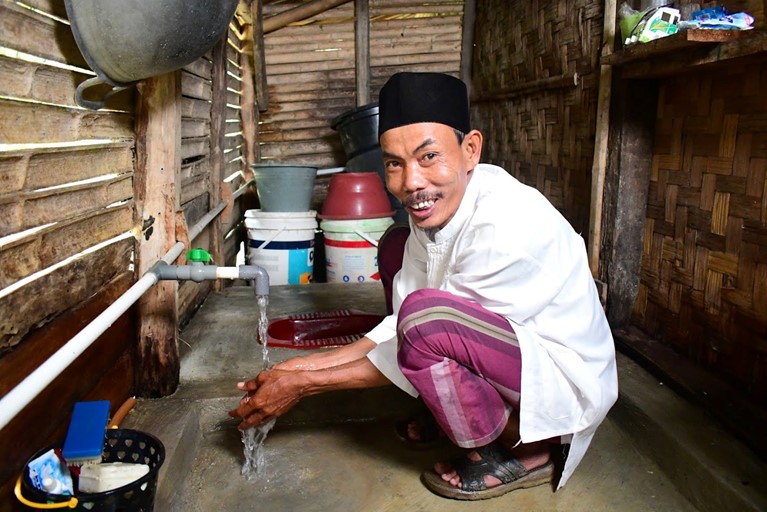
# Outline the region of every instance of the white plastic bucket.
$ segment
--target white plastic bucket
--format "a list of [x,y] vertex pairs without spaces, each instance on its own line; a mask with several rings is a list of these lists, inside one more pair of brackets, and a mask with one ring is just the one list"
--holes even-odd
[[290,284],[310,284],[313,273],[315,233],[317,229],[316,211],[312,210],[304,212],[264,212],[260,210],[246,210],[245,215],[245,223],[248,234],[248,245],[247,258],[249,264],[258,265],[265,269],[269,275],[270,285]]
[[377,257],[377,242],[390,225],[395,221],[390,217],[353,220],[321,220],[320,227],[324,234],[324,240],[327,278],[327,282],[353,282],[380,281]]

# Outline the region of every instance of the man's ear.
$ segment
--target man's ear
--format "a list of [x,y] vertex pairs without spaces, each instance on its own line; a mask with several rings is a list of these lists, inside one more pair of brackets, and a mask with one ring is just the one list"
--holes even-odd
[[474,129],[465,135],[462,145],[462,149],[464,154],[464,158],[467,160],[468,168],[472,169],[479,163],[480,159],[483,141],[483,136],[478,130]]

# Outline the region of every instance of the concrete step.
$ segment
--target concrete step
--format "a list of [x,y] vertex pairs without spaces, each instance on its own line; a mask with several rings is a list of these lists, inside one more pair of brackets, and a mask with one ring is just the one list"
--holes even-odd
[[719,512],[726,510],[762,512],[767,510],[767,464],[724,429],[713,416],[679,396],[625,355],[618,354],[620,398],[609,415],[645,455],[652,458],[687,499],[703,512]]

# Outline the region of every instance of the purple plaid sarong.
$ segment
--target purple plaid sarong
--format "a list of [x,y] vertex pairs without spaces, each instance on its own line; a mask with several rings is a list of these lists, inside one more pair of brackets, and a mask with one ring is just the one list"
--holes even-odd
[[412,293],[403,301],[398,318],[398,363],[404,375],[417,390],[443,430],[456,445],[466,448],[483,446],[496,439],[504,429],[510,415],[519,406],[522,359],[516,336],[508,321],[502,316],[488,310],[476,303],[437,289],[422,289]]

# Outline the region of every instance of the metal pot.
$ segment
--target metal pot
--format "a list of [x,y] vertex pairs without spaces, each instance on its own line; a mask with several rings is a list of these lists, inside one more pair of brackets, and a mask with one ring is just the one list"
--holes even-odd
[[[100,109],[109,96],[141,80],[176,70],[204,55],[225,34],[237,6],[237,0],[65,0],[66,11],[78,46],[86,61],[97,76],[78,85],[75,101],[83,108]],[[85,89],[105,83],[113,87],[100,99],[95,101],[84,98]]]

